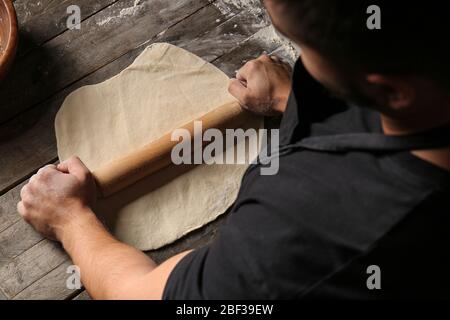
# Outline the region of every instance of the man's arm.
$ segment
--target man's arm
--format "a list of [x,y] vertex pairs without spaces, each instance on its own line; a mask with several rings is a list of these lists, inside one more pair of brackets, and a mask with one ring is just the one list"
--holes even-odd
[[146,255],[140,251],[118,241],[108,233],[89,208],[82,208],[86,213],[77,212],[85,217],[83,221],[79,220],[76,224],[72,224],[66,228],[61,240],[64,247],[81,271],[82,281],[87,290],[94,299],[161,299],[168,278],[173,268],[188,252],[184,252],[171,258],[159,266]]
[[[72,158],[56,166],[49,165],[39,170],[21,190],[21,200],[18,204],[18,211],[22,217],[47,238],[60,241],[74,262],[80,269],[82,281],[93,299],[161,299],[169,275],[180,260],[190,252],[184,252],[171,258],[159,266],[143,253],[116,240],[104,227],[94,214],[96,198],[96,187],[91,173],[78,158]],[[264,55],[258,59],[248,62],[230,83],[229,91],[250,110],[260,114],[270,114],[283,112],[290,92],[290,68],[278,58]]]
[[21,195],[22,200],[18,205],[18,210],[22,217],[36,228],[41,233],[49,238],[60,241],[74,262],[80,269],[82,281],[90,295],[95,299],[161,299],[166,282],[173,268],[189,252],[185,252],[173,257],[159,266],[143,253],[118,241],[107,231],[91,209],[95,201],[95,187],[93,179],[89,171],[78,158],[72,158],[57,166],[50,165],[41,169],[22,190]]

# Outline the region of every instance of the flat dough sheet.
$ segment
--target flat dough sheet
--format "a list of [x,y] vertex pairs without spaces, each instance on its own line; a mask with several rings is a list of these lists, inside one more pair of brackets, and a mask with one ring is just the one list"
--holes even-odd
[[[59,157],[61,161],[77,154],[92,172],[117,157],[139,148],[189,121],[194,119],[223,104],[234,101],[227,91],[229,78],[220,70],[196,56],[180,48],[164,43],[150,45],[131,65],[116,76],[102,83],[80,88],[67,97],[56,117],[55,125]],[[142,250],[156,249],[172,242],[193,230],[215,219],[227,209],[236,199],[242,176],[248,165],[220,165],[216,164],[191,167],[173,166],[161,171],[106,199],[100,199],[96,211],[117,238]],[[261,121],[257,118],[254,127],[258,127]]]

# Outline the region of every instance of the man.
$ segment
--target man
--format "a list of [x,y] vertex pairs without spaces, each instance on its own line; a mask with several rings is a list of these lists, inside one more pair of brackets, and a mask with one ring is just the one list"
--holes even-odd
[[[276,176],[261,176],[253,165],[244,176],[239,196],[217,238],[210,246],[179,254],[158,266],[144,254],[114,239],[94,215],[95,187],[89,171],[77,158],[41,169],[22,190],[18,212],[41,233],[61,242],[73,260],[81,269],[82,281],[93,298],[116,299],[182,299],[251,298],[256,299],[449,297],[450,239],[450,70],[447,58],[450,53],[445,43],[450,29],[446,16],[450,8],[448,2],[421,5],[399,1],[377,1],[381,11],[381,29],[371,29],[366,26],[368,4],[363,1],[313,0],[266,0],[265,4],[276,28],[302,48],[301,60],[295,66],[290,97],[291,80],[288,69],[277,58],[265,56],[245,64],[228,88],[248,109],[267,115],[284,112],[281,128],[280,170]],[[325,87],[335,95],[328,95]]]

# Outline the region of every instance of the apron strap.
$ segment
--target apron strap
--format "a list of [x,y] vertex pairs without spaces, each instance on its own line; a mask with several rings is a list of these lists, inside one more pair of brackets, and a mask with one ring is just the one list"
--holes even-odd
[[450,124],[436,128],[420,133],[410,135],[398,136],[389,136],[378,133],[358,133],[308,137],[296,143],[284,147],[281,149],[301,148],[320,151],[333,152],[362,151],[389,152],[395,152],[430,149],[440,148],[450,146]]

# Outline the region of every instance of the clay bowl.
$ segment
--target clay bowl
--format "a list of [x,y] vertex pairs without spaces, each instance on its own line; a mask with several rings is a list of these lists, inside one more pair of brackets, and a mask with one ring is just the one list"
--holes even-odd
[[17,48],[18,40],[17,20],[15,10],[11,0],[0,0],[0,80],[2,80],[5,76],[11,66],[14,59]]

